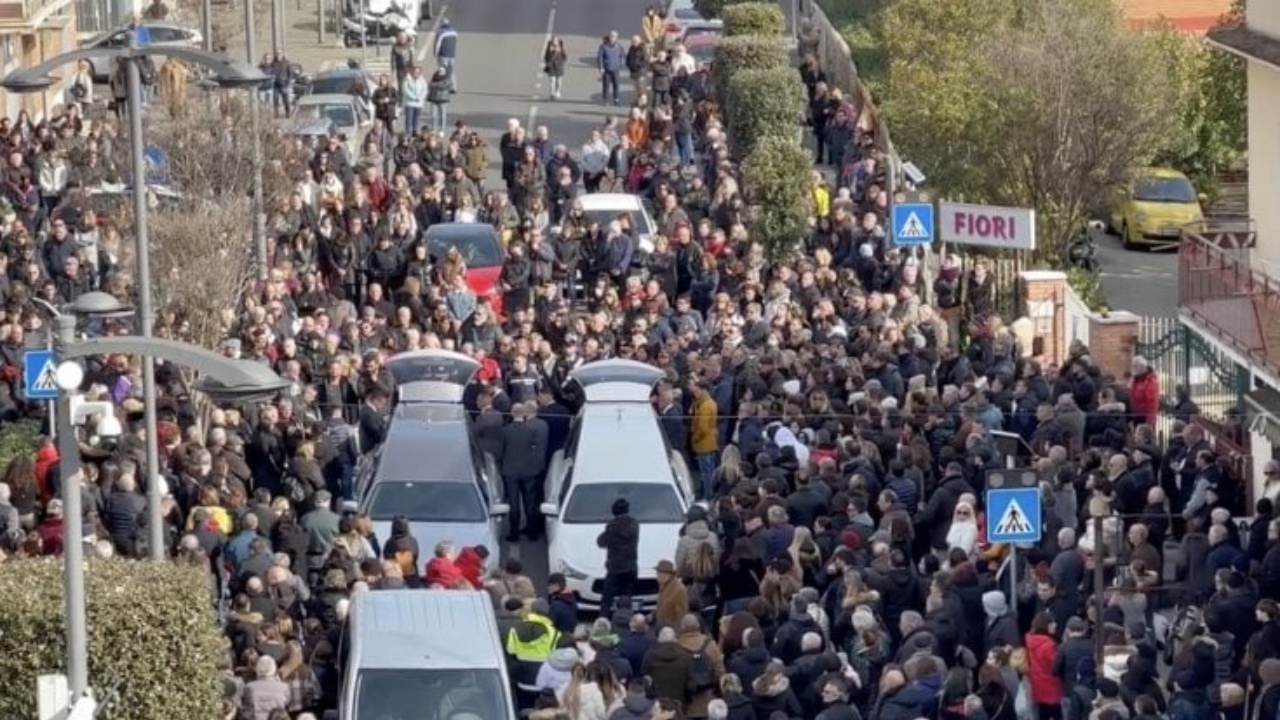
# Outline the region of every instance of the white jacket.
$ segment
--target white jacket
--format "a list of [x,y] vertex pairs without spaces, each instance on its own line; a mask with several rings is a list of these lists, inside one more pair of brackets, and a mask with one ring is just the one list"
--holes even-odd
[[[570,720],[607,720],[611,712],[620,705],[620,700],[615,700],[611,706],[606,706],[603,695],[598,685],[592,681],[579,685],[578,712],[571,716]],[[557,692],[557,697],[562,708],[565,704],[565,695],[569,686],[567,685]]]

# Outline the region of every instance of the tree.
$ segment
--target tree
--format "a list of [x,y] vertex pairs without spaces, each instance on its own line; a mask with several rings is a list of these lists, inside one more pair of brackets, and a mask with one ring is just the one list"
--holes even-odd
[[[1216,191],[1218,173],[1240,164],[1247,147],[1247,82],[1245,61],[1239,57],[1211,46],[1201,38],[1185,35],[1166,22],[1156,28],[1151,36],[1165,57],[1165,64],[1178,85],[1181,126],[1157,159],[1159,164],[1173,167],[1186,172],[1201,190],[1211,194]],[[1243,20],[1242,0],[1235,0],[1232,9],[1218,21],[1217,27],[1233,25]]]
[[785,20],[778,5],[759,2],[748,2],[726,7],[722,13],[725,35],[732,37],[748,35],[775,37],[782,36],[786,30]]
[[[112,720],[163,720],[220,717],[221,689],[218,662],[222,654],[222,635],[215,621],[207,569],[163,563],[94,559],[86,565],[86,584],[89,639],[89,679],[99,701],[110,701]],[[5,599],[5,610],[0,615],[0,670],[6,679],[0,691],[0,718],[30,718],[36,716],[36,676],[65,669],[63,563],[58,559],[13,560],[0,564],[0,593]]]
[[[255,266],[251,235],[253,219],[249,200],[255,176],[250,125],[239,116],[244,110],[233,106],[225,115],[204,119],[197,112],[184,122],[158,121],[148,128],[148,143],[164,152],[166,182],[183,195],[178,207],[153,210],[148,216],[153,302],[159,317],[169,316],[185,320],[192,330],[184,339],[212,349],[226,336],[226,311],[235,309],[254,276]],[[291,189],[285,165],[288,150],[269,123],[263,123],[264,204],[268,210]],[[121,249],[121,266],[128,276],[134,264],[134,246],[130,240]],[[134,225],[130,207],[115,219],[124,236],[132,237]]]
[[723,98],[728,86],[728,79],[741,72],[754,69],[790,68],[789,48],[786,39],[779,37],[741,36],[724,38],[716,45],[712,74],[713,87],[719,97]]
[[804,117],[805,101],[801,86],[791,68],[759,68],[739,71],[730,77],[723,101],[729,146],[736,157],[746,157],[750,155],[755,144],[766,137],[777,135],[797,138]]
[[1043,260],[1058,261],[1067,243],[1096,203],[1128,181],[1135,169],[1150,162],[1176,133],[1179,118],[1168,110],[1178,102],[1178,84],[1164,65],[1166,59],[1156,38],[1132,34],[1112,0],[1020,0],[1012,6],[969,0],[941,3],[927,0],[899,0],[888,7],[885,18],[893,91],[886,108],[895,143],[903,156],[925,169],[940,192],[971,201],[1034,208],[1038,215],[1038,254]]
[[747,201],[752,208],[751,219],[752,237],[762,242],[770,258],[781,259],[791,255],[809,230],[809,220],[812,215],[812,184],[813,158],[796,137],[771,134],[758,139],[742,166],[742,178]]

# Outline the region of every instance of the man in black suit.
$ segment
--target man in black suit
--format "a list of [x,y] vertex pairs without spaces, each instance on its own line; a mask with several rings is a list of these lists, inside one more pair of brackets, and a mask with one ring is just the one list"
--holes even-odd
[[[506,499],[511,508],[507,541],[516,542],[521,532],[534,541],[542,536],[542,524],[539,509],[542,499],[542,482],[547,463],[548,428],[546,422],[537,417],[537,403],[519,403],[512,406],[512,422],[503,428],[500,466]],[[523,528],[520,521],[523,514]]]
[[386,390],[376,386],[369,390],[360,409],[358,424],[359,441],[361,453],[367,453],[378,447],[385,439],[389,422],[387,415],[390,403],[390,397]]

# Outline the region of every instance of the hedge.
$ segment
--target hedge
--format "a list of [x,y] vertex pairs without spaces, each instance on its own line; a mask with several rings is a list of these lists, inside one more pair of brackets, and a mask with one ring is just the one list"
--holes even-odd
[[731,37],[755,35],[770,37],[782,37],[786,30],[785,20],[779,5],[760,2],[747,2],[725,8],[722,15],[725,35]]
[[37,450],[36,442],[41,434],[42,426],[40,421],[25,419],[9,422],[0,422],[0,471],[4,470],[13,459],[21,455],[33,455]]
[[749,0],[693,0],[695,10],[706,19],[712,19],[721,18],[726,8],[748,1]]
[[[210,720],[220,716],[221,690],[218,666],[222,637],[211,606],[207,577],[199,569],[171,564],[95,558],[86,565],[90,682],[99,700],[110,699],[112,720]],[[65,672],[64,602],[62,564],[59,559],[46,558],[0,562],[0,596],[5,600],[0,617],[0,675],[6,679],[0,689],[0,717],[17,719],[36,717],[36,677],[41,674]]]
[[809,220],[812,214],[812,182],[813,158],[796,137],[773,134],[758,139],[742,166],[743,187],[753,211],[750,224],[752,237],[762,242],[769,256],[776,259],[788,257],[809,232]]
[[744,158],[751,154],[756,143],[764,137],[780,135],[797,139],[804,119],[805,102],[801,83],[791,68],[745,69],[731,76],[723,99],[724,117],[728,135],[728,142],[734,156]]
[[712,69],[713,86],[717,94],[722,97],[727,88],[729,78],[743,71],[761,69],[791,68],[788,43],[783,37],[739,36],[724,38],[717,44]]

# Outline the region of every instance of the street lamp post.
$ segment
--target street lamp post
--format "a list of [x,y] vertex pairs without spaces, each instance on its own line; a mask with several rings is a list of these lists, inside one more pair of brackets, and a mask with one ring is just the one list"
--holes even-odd
[[[146,338],[151,336],[153,318],[151,277],[150,272],[145,147],[143,132],[140,62],[147,55],[168,56],[212,70],[214,82],[223,87],[258,86],[266,79],[262,71],[252,65],[194,48],[159,46],[141,48],[132,33],[128,47],[107,51],[108,58],[124,63],[127,87],[133,191],[136,254],[141,334]],[[148,490],[150,557],[156,560],[163,559],[165,552],[158,478],[159,474],[154,357],[143,352],[144,419],[146,430],[146,486]],[[42,91],[57,82],[52,73],[91,55],[103,53],[100,49],[80,49],[57,56],[38,65],[14,71],[0,80],[0,87],[17,93]]]
[[[116,317],[129,314],[130,310],[110,294],[90,291],[59,311],[52,307],[56,332],[56,379],[60,390],[56,412],[59,471],[63,512],[66,667],[72,704],[84,697],[89,690],[84,550],[84,512],[79,448],[73,400],[83,382],[83,369],[72,359],[115,353],[139,354],[151,358],[159,357],[189,366],[205,375],[195,388],[217,397],[247,400],[267,396],[288,386],[288,382],[264,366],[246,361],[229,359],[199,347],[159,338],[131,336],[77,339],[77,317]],[[158,527],[163,540],[163,521],[155,503],[149,521],[154,538]],[[163,558],[163,541],[158,544]]]
[[[261,140],[261,100],[256,91],[252,96],[249,110],[252,136],[252,148],[253,180],[251,202],[251,213],[253,217],[252,233],[259,281],[268,278],[263,181],[263,162]],[[253,0],[243,0],[246,38],[246,63],[251,66],[258,61],[257,52],[255,11]],[[275,3],[272,4],[273,24],[275,20]]]

